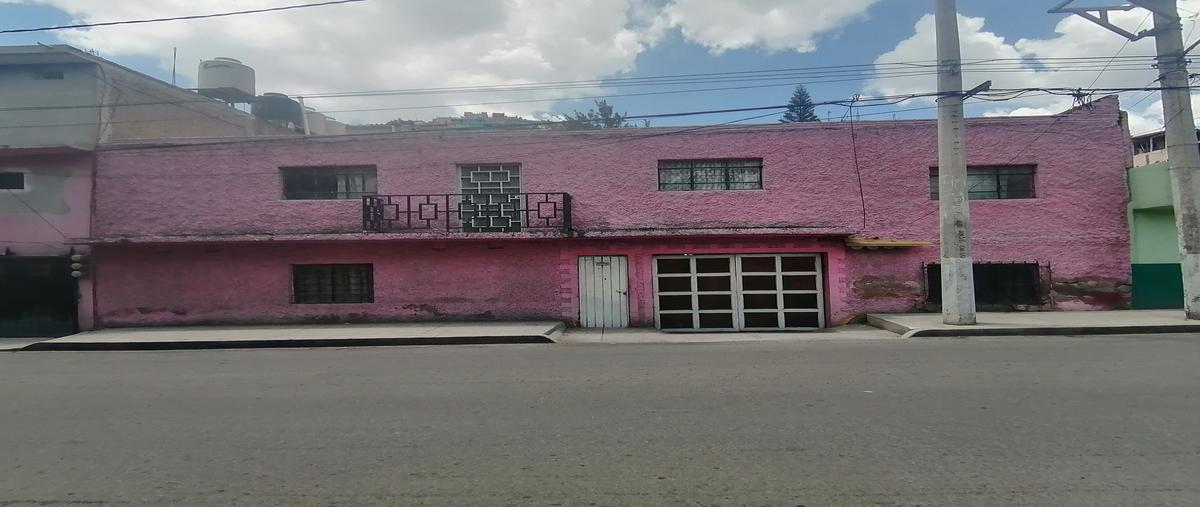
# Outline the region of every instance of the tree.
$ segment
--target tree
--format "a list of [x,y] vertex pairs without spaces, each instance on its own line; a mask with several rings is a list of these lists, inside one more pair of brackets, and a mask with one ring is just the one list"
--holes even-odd
[[786,111],[783,116],[779,121],[781,123],[804,122],[816,122],[821,120],[816,114],[815,109],[810,96],[806,89],[803,85],[797,86],[790,99]]
[[[594,108],[586,112],[581,112],[577,110],[572,114],[566,114],[565,127],[569,129],[604,129],[633,127],[637,126],[626,121],[627,114],[615,112],[615,108],[604,100],[596,100]],[[645,121],[642,126],[649,126],[649,122]]]

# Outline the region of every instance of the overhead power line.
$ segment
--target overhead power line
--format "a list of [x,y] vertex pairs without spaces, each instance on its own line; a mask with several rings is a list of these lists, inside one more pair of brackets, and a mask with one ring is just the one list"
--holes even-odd
[[[151,150],[167,149],[163,155],[205,151],[215,146],[232,146],[280,141],[303,141],[305,137],[276,137],[221,140],[196,143],[162,143],[150,145],[108,146],[105,151]],[[485,135],[515,131],[522,132],[533,132],[535,127],[550,125],[568,125],[570,121],[546,121],[508,128],[500,128],[483,131],[463,128],[439,128],[407,130],[398,132],[352,134],[345,137],[371,137],[390,138],[415,134],[456,132]],[[729,129],[728,125],[777,114],[782,111],[777,111],[722,123],[692,127],[686,127],[681,130],[650,129],[649,133],[637,128],[621,129],[621,133],[628,141],[668,135],[680,135],[704,129]],[[932,97],[940,95],[935,92],[904,96],[857,98],[856,106],[861,107],[890,105],[920,97]],[[783,110],[786,105],[728,110],[692,111],[662,114],[657,116],[670,116],[773,109]],[[776,129],[792,129],[807,126],[821,129],[821,121],[810,124],[790,124],[786,126],[768,125],[737,127],[744,129],[751,129],[755,132],[764,132]],[[394,151],[394,146],[385,149],[321,150],[324,154],[345,153],[361,153],[375,151]],[[554,141],[540,140],[529,142],[515,142],[502,141],[497,146],[510,147],[525,144],[554,144]],[[890,125],[908,124],[927,125],[932,120],[894,120],[886,123]],[[1057,114],[1059,124],[1095,122],[1095,120],[1086,118],[1074,119],[1062,118]],[[846,105],[855,100],[850,98],[816,103],[813,105]],[[203,177],[220,175],[214,174],[174,175],[170,177]],[[893,114],[892,110],[880,113],[864,113],[860,116],[878,114]],[[626,118],[635,119],[646,115],[631,115]],[[255,174],[251,172],[236,172],[228,174]],[[1016,93],[1000,91],[1015,97]],[[576,146],[570,149],[591,147],[587,146]],[[934,106],[913,109],[930,109]],[[974,100],[984,100],[975,95]]]
[[74,24],[43,27],[0,30],[0,34],[37,32],[96,27],[120,25],[153,23],[160,22],[201,19],[222,17],[280,11],[332,5],[362,2],[367,0],[335,0],[323,2],[304,4],[238,11],[208,14],[158,18]]
[[[562,87],[546,86],[557,83],[530,83],[524,88],[516,88],[512,85],[503,85],[470,87],[426,88],[304,94],[306,98],[322,98],[329,100],[337,98],[485,92],[565,91],[570,89],[618,86],[673,86],[689,84],[754,82],[769,81],[769,84],[756,84],[629,93],[616,93],[582,96],[569,96],[427,105],[416,105],[347,109],[322,109],[326,113],[432,109],[459,107],[609,98],[752,89],[825,83],[848,82],[870,79],[888,79],[934,75],[935,69],[867,73],[854,75],[841,74],[839,79],[820,79],[824,77],[838,77],[839,74],[819,75],[766,75],[762,73],[775,71],[744,71],[755,75],[733,79],[738,73],[720,73],[720,79],[689,81],[662,81],[673,76],[656,76],[659,81],[630,83],[623,81],[615,85],[599,80],[568,82],[561,83],[587,83],[587,86]],[[87,104],[55,106],[28,106],[0,108],[0,111],[21,111],[100,108],[118,104]],[[1099,61],[1085,66],[1074,64],[1058,67],[1042,65],[1040,72],[1092,72],[1099,69]],[[148,101],[120,104],[130,106],[195,103],[216,103],[212,98],[196,97],[196,99],[160,101]],[[1013,67],[1009,68],[989,67],[987,72],[1012,71],[1032,71],[1027,67]],[[1110,67],[1109,70],[1146,70],[1138,63],[1135,68]],[[1075,57],[1106,60],[1112,57]]]

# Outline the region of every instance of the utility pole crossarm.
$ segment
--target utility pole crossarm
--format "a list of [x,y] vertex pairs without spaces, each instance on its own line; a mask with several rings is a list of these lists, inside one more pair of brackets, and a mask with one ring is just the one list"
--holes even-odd
[[1075,14],[1124,37],[1132,41],[1136,41],[1146,37],[1153,36],[1162,31],[1161,27],[1144,30],[1135,34],[1124,29],[1112,23],[1109,19],[1109,11],[1129,11],[1143,5],[1135,0],[1131,0],[1132,4],[1126,4],[1115,6],[1073,7],[1067,7],[1075,0],[1065,0],[1047,12],[1053,14]]

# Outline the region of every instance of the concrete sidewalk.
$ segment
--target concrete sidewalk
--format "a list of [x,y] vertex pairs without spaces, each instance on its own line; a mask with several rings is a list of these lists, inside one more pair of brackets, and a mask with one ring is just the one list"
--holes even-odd
[[977,324],[973,326],[955,326],[944,324],[940,313],[874,314],[867,315],[867,322],[872,325],[899,334],[903,338],[926,337],[1073,335],[1164,333],[1200,333],[1200,322],[1185,320],[1182,310],[1124,310],[1120,311],[995,312],[982,312],[978,314]]
[[739,342],[788,341],[868,340],[894,340],[899,338],[895,333],[865,325],[847,325],[815,331],[741,332],[665,332],[652,328],[632,328],[610,329],[588,328],[569,328],[555,342],[569,344],[645,344]]
[[551,343],[565,328],[561,322],[551,321],[527,322],[423,323],[251,326],[169,327],[104,329],[30,343],[18,350],[152,350],[364,346],[397,345],[477,344]]

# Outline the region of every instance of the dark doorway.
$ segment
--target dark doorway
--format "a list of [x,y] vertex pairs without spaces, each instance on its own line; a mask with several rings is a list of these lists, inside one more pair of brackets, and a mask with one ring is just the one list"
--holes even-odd
[[65,257],[6,257],[0,257],[0,337],[27,337],[68,335],[77,331],[77,281],[70,276],[70,261]]

